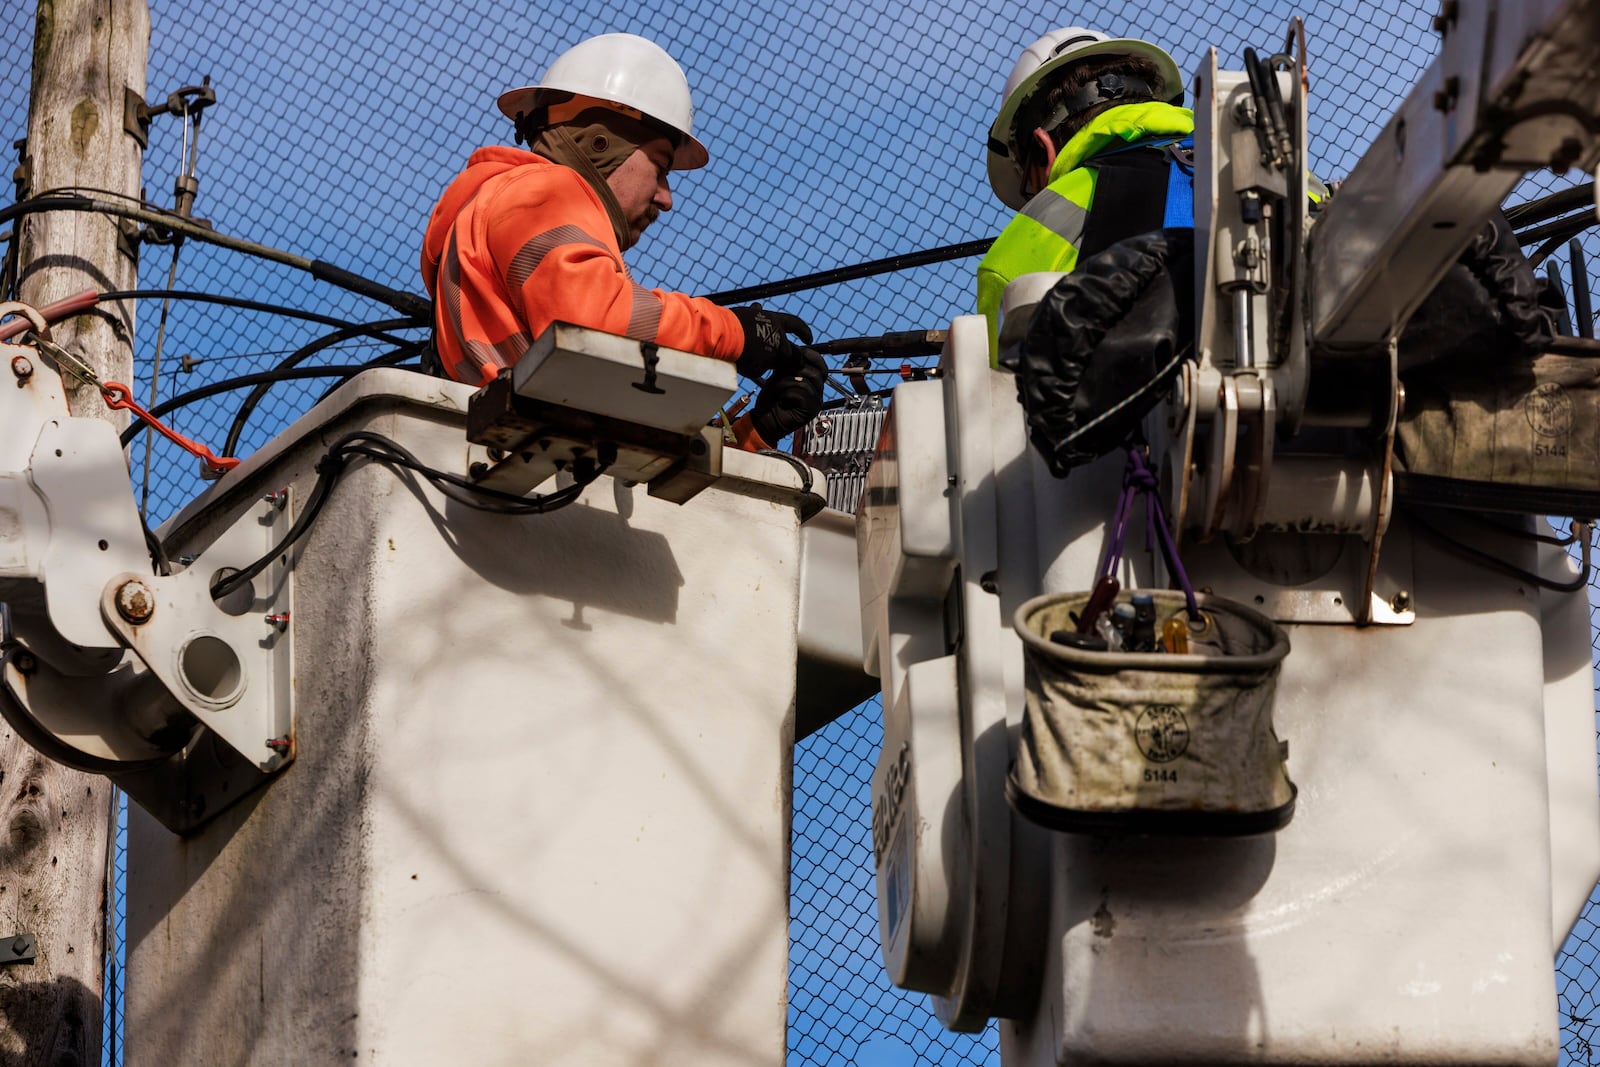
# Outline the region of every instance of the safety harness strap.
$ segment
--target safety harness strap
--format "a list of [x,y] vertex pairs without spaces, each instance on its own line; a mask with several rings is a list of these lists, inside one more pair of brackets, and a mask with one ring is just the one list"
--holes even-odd
[[1079,250],[1080,257],[1086,257],[1124,239],[1156,229],[1193,226],[1193,168],[1188,152],[1192,147],[1192,138],[1156,144],[1144,143],[1098,155],[1089,163],[1097,172],[1095,193]]

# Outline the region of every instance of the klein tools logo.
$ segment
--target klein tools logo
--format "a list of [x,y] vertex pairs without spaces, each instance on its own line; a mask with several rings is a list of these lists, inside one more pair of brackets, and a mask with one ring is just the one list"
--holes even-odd
[[1141,713],[1135,725],[1135,737],[1140,750],[1149,761],[1160,763],[1165,763],[1178,759],[1186,752],[1190,738],[1189,725],[1181,710],[1174,705],[1149,705]]
[[1526,418],[1536,434],[1545,437],[1558,437],[1566,435],[1571,428],[1573,413],[1573,402],[1561,385],[1547,382],[1539,385],[1528,394],[1523,403]]

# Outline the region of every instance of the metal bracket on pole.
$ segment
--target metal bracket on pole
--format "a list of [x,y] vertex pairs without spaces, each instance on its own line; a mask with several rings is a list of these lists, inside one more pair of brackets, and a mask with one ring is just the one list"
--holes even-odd
[[265,500],[233,524],[189,570],[163,578],[123,572],[106,582],[99,604],[107,628],[134,654],[184,708],[265,774],[280,769],[291,757],[294,734],[291,695],[293,671],[292,572],[281,556],[236,597],[216,604],[209,591],[215,577],[243,568],[267,553],[289,524],[289,512]]
[[[171,830],[185,833],[262,784],[295,757],[292,582],[288,557],[280,555],[234,593],[217,599],[210,593],[219,578],[270,556],[293,520],[290,493],[273,493],[236,518],[191,566],[174,574],[150,574],[150,556],[117,435],[109,422],[68,415],[61,376],[45,353],[32,346],[0,345],[0,355],[10,358],[17,388],[0,389],[0,604],[0,712],[29,743],[60,763],[111,777]],[[44,329],[34,309],[0,305],[0,311],[23,315]]]
[[32,964],[36,957],[36,939],[33,935],[23,933],[0,938],[0,965],[19,964],[23,963]]

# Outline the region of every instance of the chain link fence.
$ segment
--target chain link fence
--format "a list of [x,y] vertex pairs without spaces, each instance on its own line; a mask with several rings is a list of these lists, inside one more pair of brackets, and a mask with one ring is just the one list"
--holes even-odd
[[[697,100],[696,132],[713,153],[708,169],[674,176],[675,205],[630,256],[636,278],[647,285],[708,294],[994,236],[1010,215],[988,192],[982,148],[1005,75],[1020,48],[1056,23],[1075,23],[1163,44],[1188,71],[1215,45],[1223,68],[1236,68],[1244,47],[1277,51],[1290,16],[1307,13],[1312,85],[1312,168],[1325,179],[1346,175],[1433,56],[1435,0],[1356,0],[1340,6],[1242,0],[1227,4],[1079,2],[1058,15],[1018,7],[997,13],[946,0],[881,6],[826,0],[750,6],[711,0],[656,4],[531,5],[493,0],[467,6],[427,0],[401,6],[298,0],[240,5],[153,0],[148,99],[211,79],[218,99],[193,128],[174,116],[156,118],[144,169],[148,200],[165,208],[191,148],[199,187],[194,212],[221,232],[326,261],[388,286],[421,293],[417,264],[421,233],[435,199],[477,146],[510,142],[510,126],[493,107],[499,90],[532,81],[558,51],[594,33],[628,30],[657,40],[685,66]],[[174,296],[140,300],[135,360],[138,397],[175,405],[167,418],[181,434],[246,455],[304,413],[341,375],[273,383],[255,397],[232,380],[286,365],[350,367],[386,357],[402,361],[427,331],[388,308],[281,266],[194,242],[142,247],[140,288],[256,302],[250,308]],[[878,958],[867,788],[881,730],[881,707],[871,701],[796,746],[789,1062],[799,1065],[997,1064],[994,1034],[951,1036],[936,1025],[923,999],[888,987]],[[974,306],[973,255],[799,291],[768,302],[806,318],[823,339],[942,327]],[[1592,901],[1555,965],[1566,1061],[1595,1062],[1597,912]],[[141,436],[129,450],[133,478],[155,524],[202,489],[190,456]],[[32,18],[26,14],[0,25],[0,134],[25,135]],[[107,963],[107,1062],[117,1062],[124,950],[119,907]],[[1546,174],[1523,183],[1522,200],[1574,184]],[[898,380],[899,361],[869,367],[868,384],[881,389]],[[1550,257],[1567,280],[1569,254]]]

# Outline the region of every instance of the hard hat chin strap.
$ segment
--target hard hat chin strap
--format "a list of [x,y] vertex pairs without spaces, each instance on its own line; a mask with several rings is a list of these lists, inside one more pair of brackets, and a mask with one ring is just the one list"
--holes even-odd
[[538,107],[529,112],[518,111],[513,119],[515,143],[520,144],[530,144],[540,131],[548,126],[548,108]]

